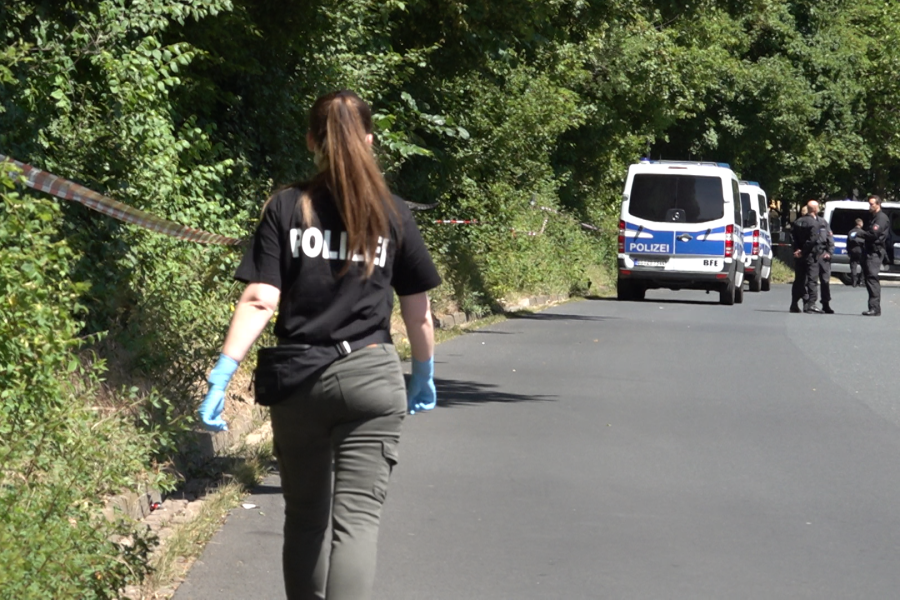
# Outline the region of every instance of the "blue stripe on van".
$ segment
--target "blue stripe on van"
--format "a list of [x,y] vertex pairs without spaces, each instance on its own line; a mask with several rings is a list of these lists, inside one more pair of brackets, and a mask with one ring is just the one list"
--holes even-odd
[[[689,229],[687,224],[673,224],[677,229],[660,231],[626,222],[625,253],[632,254],[655,254],[703,256],[724,256],[724,246],[725,226],[710,228],[703,228],[697,225]],[[683,233],[691,238],[687,240],[680,239]],[[634,232],[630,237],[628,232]]]
[[[626,222],[625,252],[631,254],[661,254],[670,255],[674,253],[674,235],[672,231],[658,231]],[[627,232],[636,232],[630,237]]]
[[835,235],[833,236],[835,244],[834,255],[846,255],[847,253],[846,247],[848,236],[846,235]]
[[[769,232],[759,229],[759,255],[768,255],[771,249],[771,237]],[[748,256],[752,254],[752,241],[754,228],[743,231],[744,247],[744,253]]]
[[[688,230],[684,228],[678,230],[675,235],[676,255],[682,255],[705,256],[724,256],[725,246],[725,225],[720,227],[700,229]],[[692,239],[684,241],[681,237],[684,233]]]

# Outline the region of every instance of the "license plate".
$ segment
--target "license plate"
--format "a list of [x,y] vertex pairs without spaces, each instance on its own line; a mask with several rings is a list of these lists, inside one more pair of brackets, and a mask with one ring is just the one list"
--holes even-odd
[[649,267],[664,268],[667,262],[663,260],[635,259],[635,265],[638,266]]

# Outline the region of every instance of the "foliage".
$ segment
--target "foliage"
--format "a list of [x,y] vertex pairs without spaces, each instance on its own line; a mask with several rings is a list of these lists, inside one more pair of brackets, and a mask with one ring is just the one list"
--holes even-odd
[[150,541],[136,535],[128,546],[113,544],[112,536],[133,535],[124,521],[107,522],[100,513],[102,495],[139,482],[160,485],[166,478],[147,461],[166,440],[165,431],[135,427],[136,413],[95,406],[103,364],[83,364],[75,355],[83,342],[79,335],[84,308],[77,301],[87,286],[71,281],[70,274],[75,255],[66,241],[59,238],[56,222],[61,214],[56,202],[22,197],[10,191],[11,181],[0,173],[5,190],[0,199],[0,283],[3,300],[0,310],[0,487],[0,572],[5,598],[113,598],[126,583],[138,581],[146,570],[145,560]]

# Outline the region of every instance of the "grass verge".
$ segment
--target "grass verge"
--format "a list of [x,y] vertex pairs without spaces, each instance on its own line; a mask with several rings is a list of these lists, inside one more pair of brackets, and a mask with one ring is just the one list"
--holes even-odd
[[236,481],[229,481],[206,496],[197,515],[189,522],[176,526],[173,533],[154,554],[151,563],[153,571],[144,584],[141,598],[169,598],[174,591],[167,588],[179,580],[186,574],[193,562],[202,552],[206,544],[220,527],[227,512],[237,506],[246,491],[243,485]]
[[145,600],[159,600],[170,598],[174,593],[176,586],[187,573],[196,558],[198,558],[211,538],[220,528],[229,511],[237,507],[246,494],[270,472],[274,462],[273,449],[271,439],[266,439],[256,444],[244,444],[218,461],[222,483],[204,496],[195,515],[191,520],[171,527],[171,532],[163,543],[158,546],[151,559],[152,572],[141,587],[140,597]]
[[783,284],[792,282],[794,278],[794,270],[782,261],[774,257],[771,266],[770,282],[774,284]]

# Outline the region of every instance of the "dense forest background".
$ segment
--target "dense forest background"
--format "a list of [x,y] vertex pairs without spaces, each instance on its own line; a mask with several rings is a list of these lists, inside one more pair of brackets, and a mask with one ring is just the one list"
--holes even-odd
[[[318,94],[340,88],[355,89],[376,111],[378,154],[395,190],[410,201],[437,206],[419,215],[421,227],[446,280],[434,299],[439,305],[484,314],[504,298],[535,292],[585,293],[613,264],[617,206],[627,166],[641,157],[727,161],[742,178],[756,180],[785,207],[809,198],[846,198],[873,192],[896,197],[900,162],[900,3],[877,0],[404,0],[66,0],[6,0],[0,4],[0,152],[181,224],[236,237],[249,236],[264,200],[273,189],[311,175],[312,162],[305,148],[306,111]],[[178,484],[164,467],[176,452],[240,289],[230,279],[240,251],[167,239],[16,186],[5,168],[0,175],[0,578],[10,598],[108,598],[145,574],[145,545],[115,546],[109,536],[130,526],[98,519],[96,498],[142,480],[165,487]],[[437,225],[435,219],[478,219],[478,226]]]

